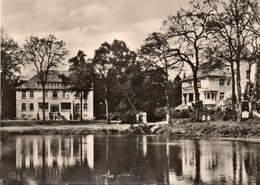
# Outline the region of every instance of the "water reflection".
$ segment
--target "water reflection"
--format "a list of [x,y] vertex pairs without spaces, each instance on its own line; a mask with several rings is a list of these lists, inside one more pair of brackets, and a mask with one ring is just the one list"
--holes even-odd
[[256,184],[260,183],[259,175],[260,173],[260,145],[256,143],[252,143],[232,141],[187,140],[181,140],[163,136],[98,136],[88,135],[86,136],[17,136],[14,140],[5,138],[1,143],[1,168],[0,179],[10,182],[27,183],[49,183],[53,184],[76,183],[113,184]]

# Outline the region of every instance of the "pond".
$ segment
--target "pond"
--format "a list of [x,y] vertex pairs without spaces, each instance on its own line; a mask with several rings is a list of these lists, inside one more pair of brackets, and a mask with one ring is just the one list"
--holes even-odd
[[251,142],[215,140],[202,140],[183,139],[167,136],[96,136],[92,135],[72,136],[54,136],[50,135],[31,136],[12,136],[8,138],[4,137],[1,138],[0,166],[0,183],[7,182],[11,184],[178,184],[182,185],[197,184],[260,184],[260,144]]

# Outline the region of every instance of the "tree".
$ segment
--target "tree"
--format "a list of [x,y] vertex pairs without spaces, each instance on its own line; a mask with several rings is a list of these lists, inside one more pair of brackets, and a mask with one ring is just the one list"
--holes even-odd
[[68,77],[64,76],[62,78],[68,86],[71,91],[75,92],[80,94],[80,119],[83,120],[82,113],[83,98],[86,98],[89,92],[93,87],[93,84],[95,76],[94,65],[93,67],[92,63],[86,61],[86,55],[83,51],[79,50],[77,54],[77,56],[73,57],[68,61],[70,65],[69,71],[70,73]]
[[62,41],[57,40],[57,39],[54,35],[50,35],[48,36],[43,38],[39,38],[35,36],[32,36],[27,39],[25,43],[24,48],[25,59],[26,59],[28,63],[32,64],[42,87],[42,92],[43,104],[42,108],[43,114],[43,121],[45,124],[45,88],[47,80],[49,75],[54,72],[53,70],[57,68],[63,61],[65,57],[68,53],[68,51],[65,47],[65,43]]
[[[2,30],[1,31],[1,99],[0,118],[8,116],[9,115],[3,114],[4,110],[2,108],[4,104],[5,106],[9,104],[8,101],[9,101],[8,94],[10,94],[11,89],[15,86],[13,85],[16,84],[20,78],[20,69],[23,65],[22,57],[22,53],[20,48],[17,43]],[[7,106],[5,110],[8,110]]]
[[205,49],[208,42],[208,36],[206,31],[207,29],[207,23],[211,16],[212,12],[212,8],[206,4],[198,1],[192,1],[191,4],[192,8],[188,10],[181,9],[177,14],[173,16],[169,16],[167,20],[164,23],[164,27],[167,31],[168,42],[172,44],[172,48],[171,51],[177,59],[186,63],[191,69],[193,76],[193,84],[195,96],[196,118],[199,119],[200,100],[198,86],[198,74],[201,64],[206,61],[203,55]]
[[[129,50],[125,42],[117,40],[114,40],[112,44],[106,42],[102,43],[100,47],[95,51],[95,55],[93,59],[93,63],[98,76],[101,80],[102,85],[104,93],[104,99],[106,110],[106,116],[108,124],[110,123],[110,117],[109,113],[110,111],[109,109],[118,104],[123,95],[117,92],[123,90],[120,88],[116,88],[119,81],[121,77],[125,74],[126,70],[131,63],[135,60],[136,56],[134,52]],[[119,96],[115,96],[115,94],[118,95]]]
[[169,90],[169,86],[170,82],[169,77],[169,71],[175,68],[178,63],[181,63],[181,61],[175,59],[171,53],[169,44],[164,34],[155,32],[151,34],[146,38],[144,43],[141,47],[139,51],[140,55],[140,58],[144,60],[148,68],[158,68],[162,69],[164,77],[165,77],[165,82],[163,85],[165,90],[166,108],[167,121],[169,124],[171,120],[170,115],[170,111]]
[[227,57],[231,65],[231,70],[235,72],[235,75],[232,74],[232,80],[235,85],[237,101],[236,102],[236,109],[237,121],[240,122],[242,117],[242,103],[241,80],[241,66],[241,62],[246,59],[243,57],[248,50],[248,45],[249,46],[252,40],[259,32],[260,19],[259,15],[258,4],[257,0],[230,0],[229,3],[223,2],[219,3],[218,5],[214,4],[209,5],[214,8],[214,14],[213,18],[210,22],[210,26],[213,31],[214,29],[215,38],[222,47],[225,47]]
[[[231,82],[231,87],[232,95],[231,93],[232,110],[232,114],[235,119],[236,119],[236,102],[237,100],[235,80],[235,65],[233,59],[233,52],[229,44],[229,41],[222,43],[224,44],[219,43],[219,38],[218,36],[213,34],[213,37],[211,37],[211,47],[208,47],[205,52],[205,56],[207,60],[208,61],[201,66],[201,67],[204,73],[211,72],[215,70],[216,69],[220,69],[228,67],[230,67],[231,74],[231,78],[232,84]],[[209,35],[214,32],[211,27],[211,23],[208,23],[208,31]],[[214,20],[213,17],[212,20]]]

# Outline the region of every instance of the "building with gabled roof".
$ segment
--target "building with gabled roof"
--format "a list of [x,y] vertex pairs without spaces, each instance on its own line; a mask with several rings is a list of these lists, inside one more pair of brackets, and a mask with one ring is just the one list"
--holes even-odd
[[[93,119],[94,115],[93,110],[94,100],[93,94],[93,90],[89,91],[87,98],[83,100],[82,107],[80,105],[80,95],[76,93],[69,90],[62,82],[61,75],[68,75],[68,71],[53,71],[48,77],[45,88],[46,88],[45,97],[45,112],[46,120],[51,119],[59,118],[61,115],[68,120],[72,120],[79,119],[80,109],[84,110],[83,111],[83,119]],[[36,75],[16,88],[16,119],[42,119],[43,96],[42,91],[42,87],[40,81]]]
[[[201,70],[198,74],[198,84],[200,96],[200,100],[202,101],[204,107],[217,108],[223,109],[231,102],[232,90],[231,69],[228,67],[220,69],[216,69],[212,71],[205,73]],[[191,74],[182,80],[182,105],[176,108],[184,109],[193,107],[195,103],[195,96],[193,82],[193,77]],[[240,70],[241,80],[241,90],[243,94],[249,81],[253,82],[257,80],[256,73],[257,73],[255,65],[256,64],[250,65],[246,62],[241,62]],[[249,74],[249,70],[251,73]]]
[[[204,73],[199,73],[198,78],[198,86],[200,95],[200,99],[205,107],[218,107],[222,109],[225,107],[226,102],[229,97],[231,97],[231,76],[229,71],[227,70],[215,70],[214,72]],[[195,102],[195,96],[193,82],[193,76],[189,76],[182,80],[182,108],[190,108],[194,106]]]

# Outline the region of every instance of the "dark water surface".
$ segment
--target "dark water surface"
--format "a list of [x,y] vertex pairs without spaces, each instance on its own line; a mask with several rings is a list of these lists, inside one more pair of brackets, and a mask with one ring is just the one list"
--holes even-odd
[[197,184],[260,184],[260,144],[247,142],[233,141],[201,140],[178,139],[165,136],[99,136],[87,135],[85,136],[10,136],[13,138],[1,138],[0,167],[0,183],[7,182],[10,184],[178,184],[182,185]]

